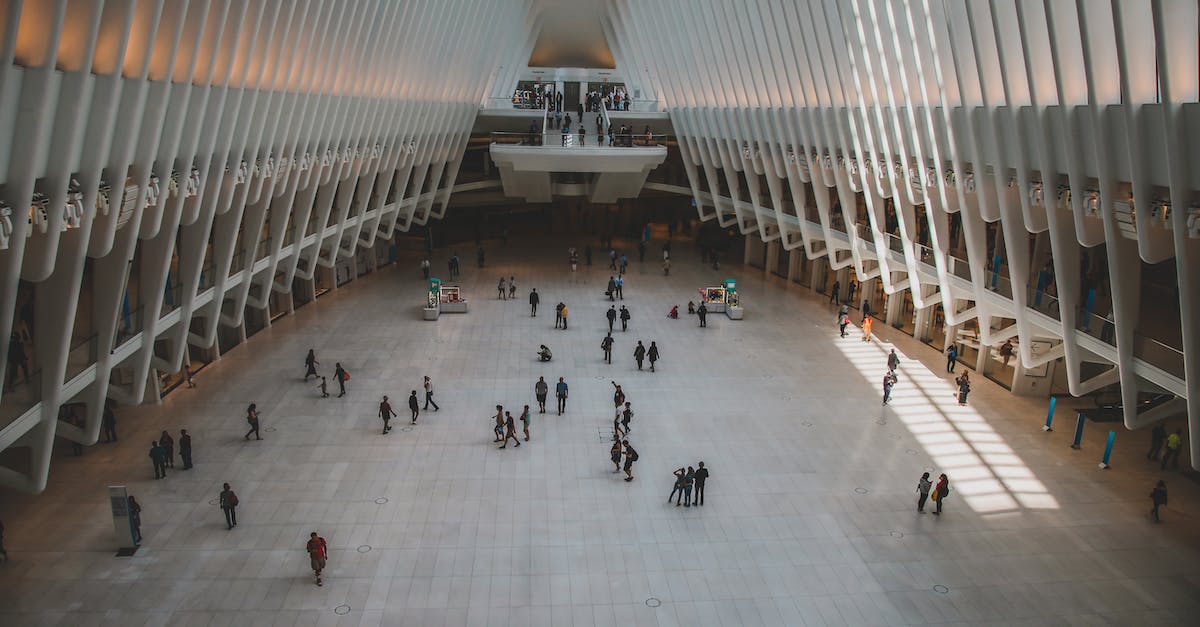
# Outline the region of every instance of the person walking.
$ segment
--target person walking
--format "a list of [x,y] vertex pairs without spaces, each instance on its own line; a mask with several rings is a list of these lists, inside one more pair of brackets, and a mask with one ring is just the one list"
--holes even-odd
[[128,495],[127,500],[127,506],[129,517],[131,531],[134,538],[134,543],[139,545],[143,538],[141,531],[141,516],[142,508],[133,495]]
[[935,511],[932,513],[939,516],[942,511],[942,501],[949,495],[950,491],[947,475],[943,473],[939,475],[938,481],[935,486],[931,497],[934,501],[936,506]]
[[651,340],[651,344],[647,352],[647,357],[650,363],[650,371],[655,373],[655,364],[659,359],[660,355],[659,350],[655,342]]
[[558,415],[562,415],[565,410],[569,390],[568,386],[563,377],[560,377],[556,385],[556,391]]
[[873,318],[867,317],[862,321],[862,342],[870,342],[873,328]]
[[860,310],[863,316],[863,321],[867,320],[871,316],[870,302],[865,298],[862,302]]
[[259,431],[260,425],[258,412],[257,412],[255,402],[248,405],[246,418],[249,428],[243,439],[248,440],[250,435],[254,434],[257,441],[262,439]]
[[1167,433],[1165,428],[1161,422],[1154,426],[1151,433],[1151,447],[1145,456],[1149,460],[1158,460],[1162,449],[1167,438]]
[[604,353],[604,359],[606,363],[611,364],[612,354],[612,349],[614,342],[610,331],[602,341],[602,349]]
[[383,429],[382,434],[388,434],[390,431],[390,420],[397,415],[391,407],[388,396],[384,395],[379,406],[379,414],[383,422]]
[[969,371],[965,370],[964,371],[961,376],[956,379],[956,384],[958,388],[958,405],[967,405],[967,398],[970,390]]
[[506,293],[506,282],[504,277],[500,277],[497,288],[498,288],[498,299],[503,300],[507,300]]
[[408,400],[408,404],[411,411],[411,424],[415,425],[417,423],[417,419],[420,412],[420,407],[416,390],[412,390]]
[[327,382],[326,377],[322,376],[320,378],[320,384],[318,385],[318,389],[321,394],[321,398],[328,398],[329,396],[327,386]]
[[834,304],[838,302],[838,299],[841,285],[839,280],[835,280],[830,292],[829,304]]
[[679,507],[683,492],[684,478],[686,474],[686,469],[681,467],[672,472],[675,477],[672,490],[666,502],[669,504],[674,500]]
[[888,370],[883,379],[883,399],[882,404],[887,405],[889,401],[894,385],[898,382],[898,378],[894,371]]
[[457,275],[458,267],[458,259],[457,255],[453,255],[448,262],[448,270],[449,278],[451,281],[455,279]]
[[529,406],[525,404],[520,419],[522,421],[525,441],[530,441],[530,427],[531,419]]
[[671,262],[669,258],[665,258],[662,263],[663,272],[664,276],[669,276],[671,266]]
[[706,327],[706,318],[708,311],[706,304],[702,301],[696,311],[698,318],[700,327]]
[[117,441],[116,422],[115,413],[110,404],[106,403],[102,415],[102,435],[105,437],[104,442],[113,442]]
[[335,362],[335,378],[339,385],[339,391],[338,398],[345,396],[345,382],[349,379],[349,375],[343,368],[340,362]]
[[153,441],[148,455],[152,462],[154,472],[156,480],[166,477],[165,450],[158,441]]
[[610,264],[609,269],[613,270],[617,270],[617,255],[616,250],[610,247],[609,257],[610,259]]
[[516,435],[516,429],[514,419],[511,415],[511,413],[506,411],[505,414],[505,428],[502,447],[498,447],[502,449],[507,447],[507,442],[510,438],[516,442],[516,447],[520,447],[521,443],[519,439]]
[[1165,470],[1169,463],[1173,469],[1177,469],[1179,464],[1179,457],[1182,446],[1182,440],[1181,429],[1178,429],[1166,438],[1166,451],[1161,464],[1161,469]]
[[839,327],[840,337],[842,338],[846,337],[846,329],[850,321],[848,313],[844,312],[840,315],[838,323]]
[[515,299],[515,295],[517,289],[515,281],[515,276],[510,275],[508,283],[508,299]]
[[230,530],[237,525],[236,508],[239,503],[238,498],[232,489],[229,483],[223,483],[223,488],[218,497],[219,506],[223,511],[227,525],[227,530]]
[[946,372],[951,373],[955,372],[958,353],[958,348],[956,344],[953,344],[945,350],[947,360],[946,365]]
[[556,311],[555,328],[557,329],[561,326],[562,322],[562,311],[565,305],[561,302],[556,305],[555,310]]
[[616,407],[614,410],[613,423],[613,431],[616,436],[621,437],[625,437],[627,430],[623,429],[621,425],[622,412],[620,407]]
[[618,299],[623,300],[623,288],[624,282],[623,275],[618,275],[614,280],[615,290],[615,294]]
[[628,483],[634,479],[632,472],[633,465],[639,458],[638,452],[632,447],[627,439],[624,439],[623,444],[625,451],[625,457],[624,470],[627,476],[624,480]]
[[1152,506],[1151,514],[1155,522],[1161,522],[1159,511],[1160,507],[1166,506],[1168,502],[1168,495],[1166,485],[1164,480],[1158,480],[1156,485],[1150,494],[1152,502]]
[[644,263],[647,245],[645,239],[641,239],[638,244],[639,260],[640,263]]
[[640,372],[643,368],[643,363],[645,358],[646,350],[641,341],[639,340],[636,347],[635,347],[633,355],[637,364],[637,368]]
[[693,504],[696,506],[703,506],[705,484],[709,476],[709,472],[703,461],[700,461],[695,472],[694,479],[695,483]]
[[887,359],[887,363],[888,369],[894,371],[899,367],[900,359],[894,348],[892,348],[889,354]]
[[614,277],[610,276],[609,281],[608,279],[606,294],[609,298],[610,302],[615,301],[616,293],[616,282]]
[[614,330],[614,326],[617,316],[617,312],[614,305],[610,305],[609,311],[608,309],[605,314],[608,324],[608,330],[610,334]]
[[917,507],[917,511],[924,514],[924,506],[926,502],[933,484],[932,483],[929,478],[930,472],[924,472],[918,481],[917,490],[918,496]]
[[535,384],[535,394],[539,409],[539,413],[543,414],[546,413],[545,406],[548,394],[548,384],[544,381],[544,377],[540,376],[538,380]]
[[494,434],[494,442],[501,442],[504,436],[504,430],[505,424],[503,407],[497,404],[496,408],[497,412],[495,418],[495,423],[493,428]]
[[[620,257],[619,266],[619,276],[627,273],[628,260],[626,255],[623,252]],[[620,283],[618,283],[618,294],[619,292]]]
[[614,473],[619,473],[621,470],[621,465],[622,447],[621,440],[614,431],[613,443],[610,449],[610,458],[614,466]]
[[193,468],[192,457],[192,438],[185,429],[180,429],[179,452],[184,470]]
[[311,532],[309,541],[307,543],[306,550],[310,558],[310,564],[315,576],[315,583],[319,586],[323,586],[322,573],[327,565],[327,558],[328,548],[327,541],[315,532]]
[[174,441],[167,431],[163,430],[161,433],[159,440],[159,444],[164,450],[164,466],[168,468],[174,468],[173,462],[174,458]]
[[584,252],[585,262],[588,267],[591,267],[592,263],[592,250],[589,243],[585,247]]
[[433,404],[434,410],[439,412],[440,408],[434,400],[433,397],[434,392],[430,376],[426,375],[423,382],[425,395],[425,403],[423,409],[428,410],[429,406]]
[[631,319],[631,315],[628,309],[623,305],[620,310],[619,316],[622,326],[622,331],[627,332],[628,328],[628,324]]
[[423,279],[427,280],[430,278],[431,268],[430,260],[427,258],[420,261],[420,268],[422,272]]
[[622,429],[627,435],[630,430],[630,423],[634,413],[631,407],[631,403],[627,401],[624,404],[624,408],[620,410]]
[[530,291],[529,299],[529,303],[531,307],[531,317],[536,317],[538,304],[540,303],[540,297],[535,287]]
[[29,363],[24,343],[21,338],[19,333],[13,332],[10,336],[10,341],[7,354],[8,368],[8,382],[10,389],[15,385],[18,368],[22,373],[24,382],[30,382]]
[[319,363],[316,359],[314,350],[310,347],[305,359],[305,366],[306,370],[304,380],[307,381],[309,376],[318,376],[316,367]]

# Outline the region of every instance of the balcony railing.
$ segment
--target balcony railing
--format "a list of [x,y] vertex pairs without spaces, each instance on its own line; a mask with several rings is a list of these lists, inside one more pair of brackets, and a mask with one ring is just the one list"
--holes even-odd
[[66,380],[69,381],[82,372],[89,366],[98,360],[98,334],[93,334],[87,337],[74,341],[71,346],[68,355],[66,371]]

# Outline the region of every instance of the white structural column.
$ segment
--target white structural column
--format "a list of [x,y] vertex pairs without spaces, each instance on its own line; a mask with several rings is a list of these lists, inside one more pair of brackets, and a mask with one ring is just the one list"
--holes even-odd
[[[1127,428],[1138,428],[1169,415],[1188,413],[1193,467],[1200,468],[1200,287],[1200,134],[1197,5],[1193,2],[1118,0],[1103,3],[899,0],[695,2],[679,0],[609,0],[613,44],[628,58],[653,59],[633,66],[630,78],[657,94],[674,123],[699,216],[828,261],[832,270],[852,266],[861,281],[878,278],[887,294],[909,294],[917,311],[941,304],[948,329],[976,319],[984,352],[1015,335],[1025,369],[1063,358],[1070,392],[1077,395],[1120,382]],[[1143,335],[1143,267],[1173,259],[1178,274],[1180,344],[1168,345]],[[1138,393],[1172,393],[1177,399],[1138,414]],[[1095,309],[1111,293],[1111,324]],[[1085,378],[1084,362],[1109,365]],[[1043,271],[1054,283],[1054,296],[1046,294]]]
[[[0,483],[36,493],[46,486],[51,446],[56,435],[89,445],[97,440],[105,399],[134,404],[157,394],[156,373],[178,372],[189,360],[189,347],[216,352],[219,327],[243,328],[248,309],[269,322],[272,292],[289,303],[294,279],[312,282],[318,272],[443,213],[480,103],[493,85],[507,80],[522,52],[528,53],[533,0],[390,0],[153,0],[147,1],[47,0],[3,3],[0,16],[0,322],[0,352],[8,353],[13,325],[27,325],[17,311],[31,298],[35,322],[27,351],[37,373],[33,380],[0,393],[0,447],[29,446],[31,468],[0,468]],[[58,421],[59,407],[81,402],[87,411],[83,428]],[[508,60],[504,73],[495,72],[494,59]],[[80,293],[89,293],[88,310],[80,310]],[[0,363],[0,379],[8,380],[7,361]]]

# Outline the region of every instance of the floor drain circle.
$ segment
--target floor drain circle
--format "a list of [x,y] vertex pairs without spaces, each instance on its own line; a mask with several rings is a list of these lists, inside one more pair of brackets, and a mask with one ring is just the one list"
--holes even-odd
[[806,421],[808,420],[802,422],[802,425],[806,427],[812,427],[813,425],[814,424],[810,421]]
[[887,424],[886,420],[882,419],[875,420],[877,425],[885,425]]
[[911,455],[916,455],[917,451],[913,449],[906,449],[906,454]]
[[380,505],[388,503],[388,499],[385,497],[379,497],[374,500],[375,503]]
[[858,487],[853,490],[858,494],[866,494],[870,491],[867,489],[862,487]]
[[216,499],[211,499],[213,500],[209,500],[208,503],[210,505],[218,505],[218,500]]
[[365,553],[370,552],[373,548],[369,545],[365,545],[365,544],[357,547],[357,552],[361,553]]
[[947,594],[949,590],[947,586],[939,584],[933,587],[933,590],[941,594]]
[[267,432],[275,432],[277,429],[274,427],[269,427],[264,429]]
[[895,538],[903,538],[904,536],[905,535],[901,532],[897,531],[892,531],[891,530],[890,535]]
[[414,429],[413,428],[412,426],[406,426],[401,428],[402,433],[403,432],[410,432]]
[[655,608],[661,606],[661,600],[655,597],[651,597],[645,600],[645,604],[649,607]]
[[342,604],[338,606],[334,609],[334,613],[338,615],[345,615],[349,613],[351,609],[349,605]]

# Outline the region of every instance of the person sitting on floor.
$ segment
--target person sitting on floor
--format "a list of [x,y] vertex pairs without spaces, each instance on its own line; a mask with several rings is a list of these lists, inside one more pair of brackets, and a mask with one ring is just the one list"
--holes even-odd
[[539,360],[545,362],[551,360],[552,356],[550,349],[545,345],[540,345],[540,349],[538,353]]
[[690,301],[689,300],[688,307],[688,314],[690,315],[694,315],[696,310],[694,302]]
[[673,306],[668,315],[669,318],[674,319],[678,319],[679,315],[679,309],[677,305]]

